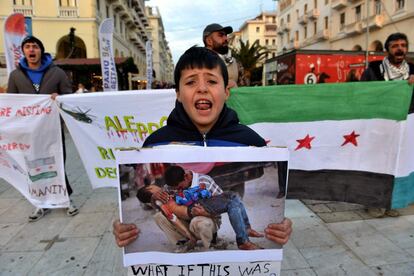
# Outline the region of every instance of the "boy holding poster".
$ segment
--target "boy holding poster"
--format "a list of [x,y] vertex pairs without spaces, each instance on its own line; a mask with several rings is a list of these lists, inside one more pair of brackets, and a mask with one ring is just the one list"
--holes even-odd
[[[262,147],[266,145],[265,141],[258,134],[248,127],[240,124],[236,112],[226,106],[225,101],[229,97],[228,74],[224,63],[216,53],[203,47],[191,47],[180,57],[174,72],[177,99],[175,107],[169,116],[166,125],[149,136],[145,141],[143,146],[146,147],[167,144],[174,142],[204,146],[255,146]],[[265,230],[265,238],[279,244],[286,244],[292,231],[292,221],[286,217],[281,223],[270,223]],[[113,232],[118,246],[123,247],[133,242],[139,236],[139,228],[134,224],[124,224],[116,220],[113,225]],[[165,203],[169,200],[163,192],[153,196]],[[204,225],[196,218],[211,219],[199,216],[192,219],[193,226]],[[214,232],[208,234],[212,237]],[[206,232],[201,229],[201,234]],[[213,231],[218,229],[210,229]]]

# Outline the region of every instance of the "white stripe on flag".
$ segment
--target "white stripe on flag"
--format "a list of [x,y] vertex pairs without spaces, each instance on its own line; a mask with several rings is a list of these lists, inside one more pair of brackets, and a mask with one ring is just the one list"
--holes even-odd
[[[291,161],[289,165],[291,169],[310,170],[319,170],[324,169],[365,171],[395,175],[397,154],[399,142],[399,134],[403,123],[390,120],[380,119],[366,120],[326,121],[291,123],[257,123],[250,126],[269,142],[269,145],[276,146],[287,146],[290,150]],[[308,134],[310,138],[314,137],[310,143],[311,149],[304,147],[297,149],[300,143],[296,140],[304,139]],[[356,140],[356,146],[350,142],[342,146],[345,141],[344,135],[351,135],[353,131],[357,135]]]

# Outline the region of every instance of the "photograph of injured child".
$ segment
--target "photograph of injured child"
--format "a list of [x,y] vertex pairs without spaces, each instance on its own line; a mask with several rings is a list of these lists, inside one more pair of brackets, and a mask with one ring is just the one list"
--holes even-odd
[[267,161],[265,162],[239,162],[143,163],[129,164],[135,172],[134,180],[135,190],[130,192],[131,196],[121,201],[121,211],[122,221],[128,223],[135,223],[140,229],[140,236],[135,242],[125,248],[125,254],[146,252],[187,253],[249,251],[268,249],[278,249],[282,248],[264,237],[264,230],[269,223],[282,221],[284,217],[284,203],[286,187],[287,161]]

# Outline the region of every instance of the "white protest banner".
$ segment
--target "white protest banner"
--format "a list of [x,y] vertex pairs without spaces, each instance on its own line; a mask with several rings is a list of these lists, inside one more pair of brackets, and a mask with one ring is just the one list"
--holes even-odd
[[0,177],[6,180],[28,199],[30,203],[41,208],[59,208],[68,206],[69,202],[64,175],[63,154],[59,114],[55,103],[51,100],[50,95],[30,95],[2,94],[0,98]]
[[114,91],[118,90],[118,83],[116,67],[113,55],[113,30],[114,28],[113,23],[113,19],[107,18],[101,22],[99,29],[99,37],[100,55],[101,61],[102,79],[102,83],[104,91]]
[[60,112],[78,150],[93,188],[108,187],[117,187],[117,173],[114,152],[115,148],[140,148],[146,137],[157,129],[166,124],[167,117],[173,108],[175,100],[175,92],[171,90],[142,90],[138,91],[130,91],[99,93],[93,93],[59,96],[57,100]]
[[4,45],[7,69],[8,75],[15,69],[22,55],[21,47],[21,43],[25,35],[25,19],[23,14],[19,13],[14,13],[6,18],[4,25]]
[[146,68],[147,83],[146,88],[147,90],[151,89],[152,85],[153,77],[153,73],[152,52],[152,45],[150,40],[146,41],[146,62],[147,70]]
[[[155,202],[154,208],[160,210],[154,215],[153,211],[143,207],[135,198],[121,199],[121,188],[118,189],[119,193],[120,216],[122,223],[135,223],[139,220],[140,234],[138,239],[124,248],[124,265],[149,264],[160,264],[182,266],[201,264],[229,263],[229,266],[237,266],[241,263],[282,260],[282,247],[264,238],[263,232],[269,223],[280,223],[284,217],[284,206],[286,191],[286,181],[279,181],[278,176],[280,168],[286,176],[287,164],[279,168],[278,163],[288,162],[289,153],[287,148],[265,147],[206,147],[173,145],[142,149],[138,151],[115,151],[117,165],[135,165],[136,170],[141,171],[140,166],[161,166],[161,177],[171,196],[171,201],[167,203]],[[215,222],[213,218],[222,215],[221,224],[215,231],[226,246],[214,248],[209,239],[203,239],[201,233],[205,233],[201,228],[198,233],[189,214],[196,203],[210,215],[198,217],[209,225]],[[228,190],[229,186],[238,180],[246,189],[243,197]],[[160,188],[155,185],[149,185],[143,189],[150,193],[157,192]],[[174,238],[188,240],[184,247],[177,244]],[[166,227],[165,223],[173,225],[177,232],[172,239],[171,227]],[[191,221],[188,227],[183,221]],[[145,201],[145,197],[138,197]],[[180,173],[184,180],[179,177]]]

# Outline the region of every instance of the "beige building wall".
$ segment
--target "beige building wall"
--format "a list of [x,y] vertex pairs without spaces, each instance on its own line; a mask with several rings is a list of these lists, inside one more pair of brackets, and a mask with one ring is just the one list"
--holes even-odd
[[[149,25],[145,13],[145,9],[144,0],[16,0],[16,6],[12,1],[0,0],[0,25],[3,26],[5,20],[8,15],[14,12],[20,12],[32,18],[32,27],[33,35],[41,39],[47,52],[51,53],[54,58],[58,53],[58,48],[61,42],[68,39],[68,35],[72,27],[76,29],[75,33],[77,46],[83,47],[86,53],[86,58],[99,58],[98,31],[101,21],[106,18],[113,18],[115,27],[113,36],[114,54],[117,57],[133,57],[135,63],[138,67],[143,78],[146,70],[145,41],[149,38],[146,29]],[[0,28],[0,62],[4,64],[4,51],[3,28]]]
[[277,50],[278,54],[295,49],[353,50],[366,50],[368,44],[368,50],[378,50],[389,34],[396,32],[403,32],[408,36],[411,45],[413,43],[414,29],[410,27],[414,25],[414,1],[400,0],[368,0],[369,37],[367,41],[367,17],[366,0],[280,0],[278,4],[278,21]]
[[233,32],[233,33],[230,37],[230,47],[237,49],[240,44],[240,40],[246,43],[248,40],[251,46],[257,39],[260,45],[266,47],[270,53],[268,54],[267,58],[273,57],[276,53],[276,30],[277,26],[276,21],[276,12],[263,12],[255,18],[250,20],[245,21],[238,31]]
[[164,28],[161,16],[158,7],[146,7],[147,16],[148,18],[150,27],[147,29],[150,35],[150,39],[152,43],[153,53],[153,69],[155,72],[156,77],[155,78],[156,81],[164,82],[173,83],[173,68],[172,55],[166,39],[165,34]]

